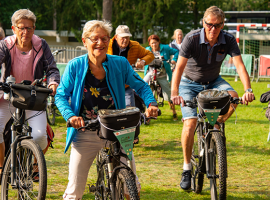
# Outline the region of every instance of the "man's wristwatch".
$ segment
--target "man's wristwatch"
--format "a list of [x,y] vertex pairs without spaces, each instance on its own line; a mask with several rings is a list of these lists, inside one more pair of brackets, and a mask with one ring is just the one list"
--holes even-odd
[[157,102],[152,102],[149,104],[149,108],[151,106],[159,107],[158,106]]
[[145,60],[144,60],[139,60],[145,63],[144,64],[145,66],[146,62]]
[[245,93],[249,92],[247,93],[253,93],[253,90],[250,88],[249,87],[246,91],[245,89]]

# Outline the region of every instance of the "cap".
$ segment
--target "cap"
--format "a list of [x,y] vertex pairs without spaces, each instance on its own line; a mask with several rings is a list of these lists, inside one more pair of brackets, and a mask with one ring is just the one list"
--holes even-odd
[[129,27],[125,25],[119,25],[116,30],[116,35],[119,35],[121,37],[128,37],[126,36],[131,37],[132,37],[132,35],[129,30]]

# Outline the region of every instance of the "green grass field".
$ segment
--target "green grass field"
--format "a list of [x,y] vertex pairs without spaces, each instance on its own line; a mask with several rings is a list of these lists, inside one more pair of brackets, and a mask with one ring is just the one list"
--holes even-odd
[[[266,142],[269,131],[269,122],[265,115],[263,108],[268,105],[260,103],[260,95],[268,90],[266,81],[262,81],[258,83],[252,81],[252,87],[256,96],[256,100],[248,106],[239,105],[236,111],[226,123],[227,151],[228,166],[227,193],[227,199],[246,200],[251,200],[270,199],[270,142]],[[181,121],[181,109],[176,105],[179,120],[175,122],[172,119],[172,114],[166,102],[164,107],[161,107],[162,115],[156,120],[152,120],[149,126],[141,125],[140,143],[135,146],[134,152],[136,161],[137,171],[142,187],[141,194],[141,199],[146,200],[191,199],[210,199],[209,181],[206,177],[204,187],[202,194],[189,193],[180,189],[179,184],[182,172],[183,160],[181,142],[181,133],[183,124]],[[50,149],[46,155],[47,166],[48,170],[48,184],[47,199],[61,199],[68,182],[68,176],[69,152],[64,154],[65,139],[66,133],[65,122],[61,117],[57,117],[56,124],[53,128],[55,133],[54,149]],[[225,78],[238,92],[241,97],[244,92],[243,87],[240,81],[234,83],[234,78]],[[95,184],[96,172],[94,163],[88,177],[87,184]],[[87,187],[83,199],[94,199],[93,195],[88,193]]]

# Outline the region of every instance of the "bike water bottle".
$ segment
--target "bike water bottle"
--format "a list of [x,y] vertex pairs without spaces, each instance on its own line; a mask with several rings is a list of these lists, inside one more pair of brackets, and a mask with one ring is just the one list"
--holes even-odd
[[[14,77],[11,75],[7,77],[6,82],[7,83],[14,84],[16,80],[15,81],[15,77]],[[4,93],[4,98],[5,100],[9,100],[10,96],[10,94],[8,93]]]

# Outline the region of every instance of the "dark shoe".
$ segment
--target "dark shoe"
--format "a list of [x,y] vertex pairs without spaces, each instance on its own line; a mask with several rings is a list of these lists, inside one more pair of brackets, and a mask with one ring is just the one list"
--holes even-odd
[[180,187],[184,190],[189,190],[191,187],[191,170],[184,170],[182,174],[181,182],[180,183]]
[[173,121],[177,121],[178,119],[177,114],[173,114]]

